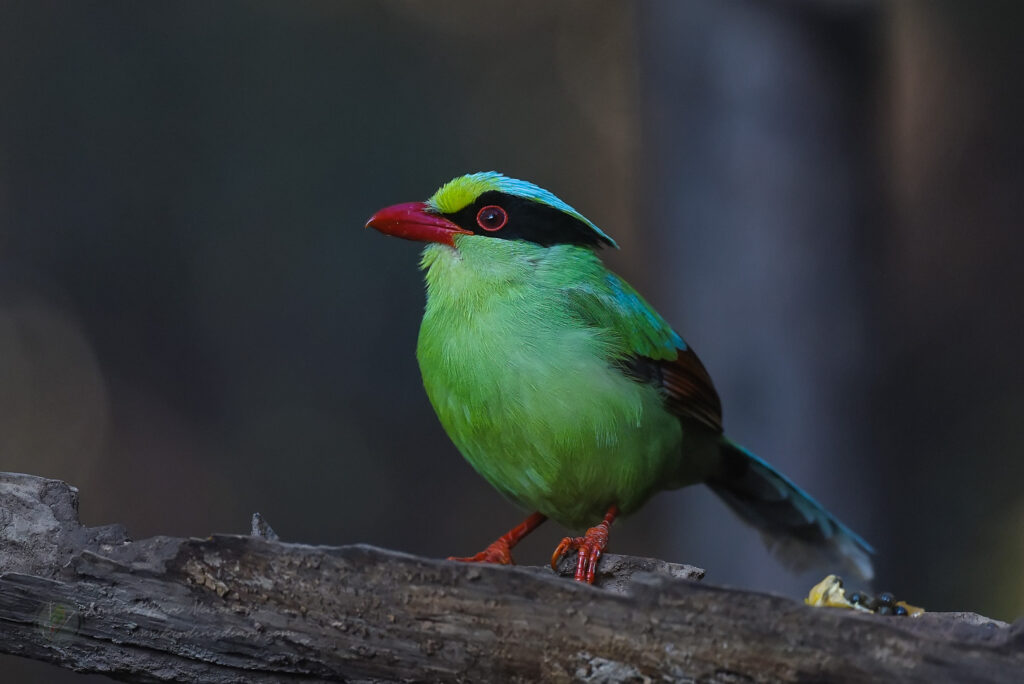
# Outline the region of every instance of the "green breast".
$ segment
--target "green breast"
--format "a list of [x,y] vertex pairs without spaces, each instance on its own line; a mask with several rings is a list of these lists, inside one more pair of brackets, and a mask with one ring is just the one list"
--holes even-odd
[[658,391],[625,377],[613,365],[615,340],[600,329],[583,324],[572,311],[570,301],[551,279],[538,278],[535,261],[521,266],[530,272],[485,270],[446,247],[423,259],[428,269],[428,302],[419,337],[417,353],[426,391],[447,433],[468,462],[497,489],[511,499],[573,528],[594,525],[612,503],[626,513],[640,506],[655,490],[682,485],[680,470],[683,435],[678,420],[663,409]]

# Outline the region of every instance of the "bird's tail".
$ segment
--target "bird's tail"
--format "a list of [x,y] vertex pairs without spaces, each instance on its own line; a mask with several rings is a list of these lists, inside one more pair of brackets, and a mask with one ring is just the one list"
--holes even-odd
[[855,571],[866,581],[874,577],[870,556],[874,551],[872,547],[787,478],[751,452],[723,438],[720,451],[722,469],[707,482],[713,491],[746,522],[758,528],[771,552],[792,569],[801,570],[821,564],[840,564]]

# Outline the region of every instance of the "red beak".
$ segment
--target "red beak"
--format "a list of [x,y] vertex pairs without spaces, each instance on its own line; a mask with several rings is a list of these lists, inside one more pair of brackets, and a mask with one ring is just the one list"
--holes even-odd
[[426,203],[414,202],[390,206],[375,213],[366,223],[366,227],[374,228],[382,233],[405,239],[427,242],[435,242],[454,246],[454,236],[460,234],[472,234],[472,232],[464,229],[431,211]]

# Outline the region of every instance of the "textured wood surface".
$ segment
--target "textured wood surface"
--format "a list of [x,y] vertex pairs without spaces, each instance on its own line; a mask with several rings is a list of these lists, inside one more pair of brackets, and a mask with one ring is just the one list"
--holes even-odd
[[373,681],[570,681],[607,682],[662,680],[734,681],[928,681],[1014,682],[1024,673],[1024,621],[1010,626],[970,614],[927,614],[919,619],[878,617],[841,610],[810,608],[786,598],[702,584],[699,569],[650,560],[608,555],[601,563],[598,587],[583,586],[542,568],[466,565],[363,546],[321,547],[278,542],[264,520],[253,521],[264,537],[219,535],[204,539],[154,538],[131,542],[120,527],[83,528],[77,518],[77,491],[64,483],[26,475],[0,474],[0,650],[86,672],[105,673],[130,681],[259,682],[336,680]]

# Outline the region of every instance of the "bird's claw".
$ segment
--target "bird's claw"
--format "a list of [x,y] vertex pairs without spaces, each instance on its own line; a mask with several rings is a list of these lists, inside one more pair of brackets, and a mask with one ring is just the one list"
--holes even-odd
[[575,550],[579,552],[574,580],[593,585],[598,563],[608,542],[609,526],[607,522],[603,522],[594,527],[589,528],[583,537],[566,537],[559,544],[551,558],[551,568],[557,571],[558,562],[565,553]]
[[486,563],[508,565],[514,564],[511,554],[510,546],[504,537],[495,541],[484,550],[470,557],[457,557],[451,556],[446,560],[471,563]]

